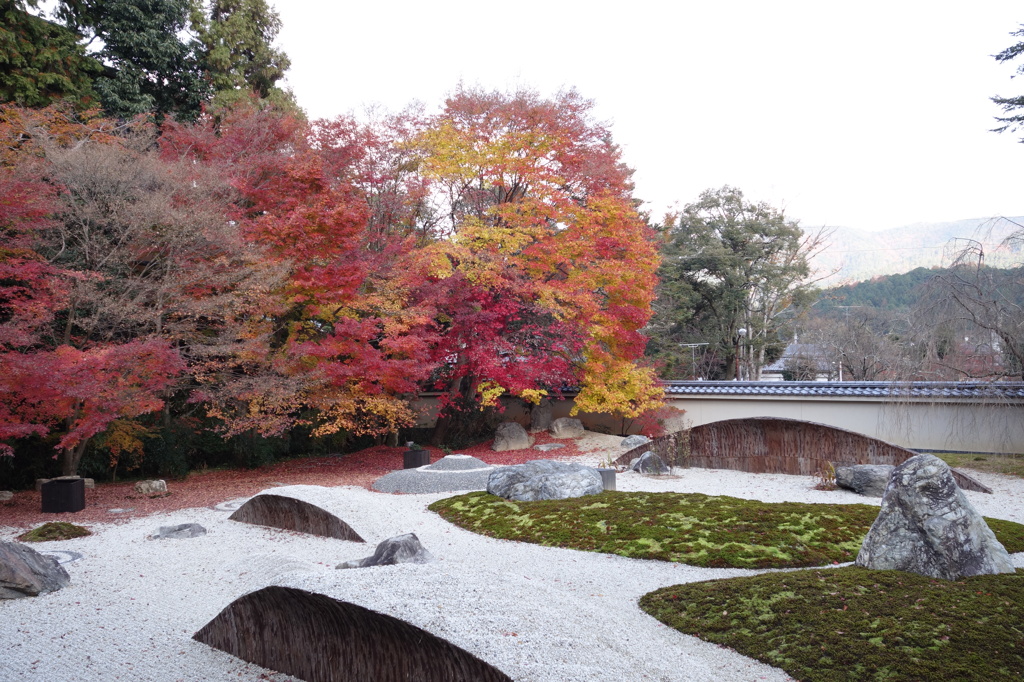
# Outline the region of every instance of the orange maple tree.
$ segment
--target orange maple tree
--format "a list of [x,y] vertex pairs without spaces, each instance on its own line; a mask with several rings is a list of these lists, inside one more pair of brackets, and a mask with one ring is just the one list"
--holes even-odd
[[629,175],[607,128],[591,120],[592,103],[569,90],[548,101],[531,92],[503,93],[458,89],[443,109],[408,145],[418,151],[422,174],[434,183],[434,196],[445,217],[441,238],[423,250],[426,275],[445,286],[434,313],[444,323],[433,359],[443,364],[449,403],[458,397],[492,404],[505,392],[532,402],[569,385],[578,388],[575,409],[634,417],[658,403],[661,394],[651,370],[638,364],[646,342],[640,331],[650,317],[658,256],[650,231],[637,211]]

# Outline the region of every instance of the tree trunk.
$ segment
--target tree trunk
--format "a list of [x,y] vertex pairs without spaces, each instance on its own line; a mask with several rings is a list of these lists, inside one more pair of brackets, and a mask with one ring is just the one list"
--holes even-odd
[[90,439],[84,439],[75,448],[62,450],[60,454],[60,467],[62,476],[73,476],[77,475],[78,466]]
[[[452,419],[451,414],[439,412],[435,424],[430,440],[430,444],[436,447],[442,446],[445,442]],[[460,395],[460,390],[462,382],[461,377],[452,381],[448,389],[449,400],[454,402]]]

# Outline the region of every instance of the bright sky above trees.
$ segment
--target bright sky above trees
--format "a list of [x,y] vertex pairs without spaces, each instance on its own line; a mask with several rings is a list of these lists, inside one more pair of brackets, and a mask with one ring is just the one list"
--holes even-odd
[[702,190],[727,184],[740,187],[750,199],[782,207],[805,227],[826,224],[876,230],[916,222],[1024,214],[1017,172],[1024,151],[1014,136],[991,133],[998,110],[988,97],[1019,94],[1024,84],[1010,78],[1014,68],[990,57],[1017,41],[1009,35],[1024,19],[1019,2],[1000,0],[948,7],[918,0],[895,3],[872,0],[852,5],[806,1],[767,3],[758,1],[661,3],[642,0],[624,6],[524,0],[514,8],[467,1],[318,4],[314,13],[306,2],[279,0],[273,3],[283,22],[279,45],[293,61],[287,78],[300,104],[314,117],[337,115],[376,102],[397,110],[416,97],[433,107],[460,82],[505,90],[523,84],[549,96],[562,87],[574,87],[595,101],[597,118],[610,122],[626,162],[636,168],[637,193],[657,219],[672,202],[692,202]]

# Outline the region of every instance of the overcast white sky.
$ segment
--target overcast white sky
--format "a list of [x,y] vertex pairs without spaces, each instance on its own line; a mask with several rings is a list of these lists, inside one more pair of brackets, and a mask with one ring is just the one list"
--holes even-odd
[[597,118],[609,123],[629,165],[635,168],[636,194],[657,219],[674,203],[692,202],[703,189],[729,184],[741,188],[749,198],[769,201],[808,228],[824,224],[874,230],[914,223],[1024,214],[1023,147],[1017,135],[989,133],[999,109],[987,98],[1024,92],[1024,77],[1011,81],[1014,68],[990,57],[1020,39],[1008,35],[1024,21],[1024,6],[1017,0],[977,0],[971,3],[906,0],[847,2],[738,0],[597,2],[570,0],[521,0],[505,4],[466,0],[347,2],[271,0],[284,22],[278,43],[293,60],[288,81],[302,107],[314,118],[356,113],[375,103],[397,110],[416,99],[435,109],[459,82],[504,90],[526,85],[546,95],[571,86],[595,101]]

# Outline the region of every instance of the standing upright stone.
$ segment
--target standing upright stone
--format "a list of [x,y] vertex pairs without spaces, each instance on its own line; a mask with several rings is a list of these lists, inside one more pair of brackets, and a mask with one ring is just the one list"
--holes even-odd
[[1009,555],[957,485],[948,466],[941,459],[929,454],[921,454],[907,460],[894,469],[882,500],[880,512],[864,541],[855,563],[861,567],[880,570],[899,570],[950,580],[975,575],[1013,573],[1015,569]]
[[553,406],[549,399],[542,399],[539,403],[531,408],[531,417],[530,432],[533,433],[543,432],[549,429],[553,420]]

